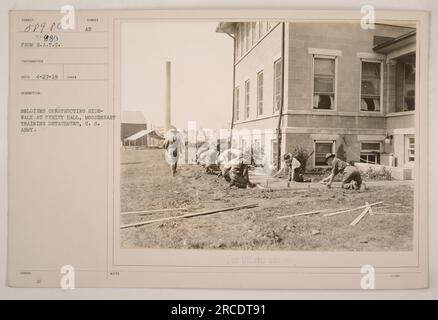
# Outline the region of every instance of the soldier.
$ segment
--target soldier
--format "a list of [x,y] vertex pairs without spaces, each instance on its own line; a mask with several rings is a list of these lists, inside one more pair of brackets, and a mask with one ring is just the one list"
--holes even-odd
[[339,172],[344,174],[342,181],[342,188],[346,189],[359,190],[362,186],[366,189],[365,183],[363,183],[362,178],[360,172],[357,168],[342,160],[336,157],[336,155],[328,153],[325,158],[327,164],[332,167],[332,171],[330,175],[321,181],[321,183],[326,185],[329,189],[335,177]]
[[278,176],[287,169],[288,169],[288,186],[291,181],[300,182],[310,182],[312,181],[308,179],[304,179],[304,177],[301,173],[297,172],[300,167],[301,167],[301,163],[291,154],[293,153],[287,153],[283,155],[284,164],[278,172],[273,176],[274,178]]
[[235,186],[239,188],[246,188],[248,187],[252,188],[256,186],[255,184],[250,182],[249,177],[249,166],[245,160],[243,155],[242,154],[239,158],[232,161],[232,164],[229,170],[230,187]]
[[177,166],[179,158],[182,153],[183,148],[182,147],[183,142],[180,134],[176,128],[173,125],[166,135],[166,138],[163,145],[166,150],[165,157],[171,168],[171,172],[172,176],[175,176],[177,170]]
[[294,180],[294,173],[295,169],[300,167],[301,163],[295,158],[293,156],[291,153],[287,153],[283,155],[284,164],[281,168],[273,177],[277,177],[278,176],[288,168],[288,181],[290,182]]

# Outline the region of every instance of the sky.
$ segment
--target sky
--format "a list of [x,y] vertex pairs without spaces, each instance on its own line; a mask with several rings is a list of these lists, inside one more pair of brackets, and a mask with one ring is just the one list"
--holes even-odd
[[197,121],[198,127],[215,129],[229,128],[231,122],[232,104],[232,89],[233,41],[228,35],[214,32],[218,23],[204,22],[185,23],[175,22],[129,22],[122,25],[121,75],[122,79],[122,110],[141,110],[144,114],[148,125],[164,126],[165,85],[165,61],[172,61],[172,113],[172,124],[181,129],[187,129],[187,121]]

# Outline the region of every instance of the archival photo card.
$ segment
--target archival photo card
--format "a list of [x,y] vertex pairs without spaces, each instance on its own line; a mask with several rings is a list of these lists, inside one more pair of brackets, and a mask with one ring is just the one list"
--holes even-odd
[[[363,276],[373,275],[373,288],[412,288],[427,287],[427,13],[373,12],[370,7],[368,12],[312,11],[75,11],[75,28],[65,29],[62,12],[11,11],[11,47],[10,148],[10,282],[18,286],[57,286],[60,266],[71,265],[80,286],[118,286],[224,288],[363,288]],[[73,196],[74,200],[65,209],[65,201]],[[24,232],[38,225],[38,231]]]

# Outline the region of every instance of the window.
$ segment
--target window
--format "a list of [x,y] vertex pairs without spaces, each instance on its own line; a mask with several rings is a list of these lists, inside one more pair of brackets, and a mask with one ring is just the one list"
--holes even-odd
[[415,160],[415,137],[411,136],[407,136],[407,162],[414,162]]
[[245,52],[247,52],[249,50],[250,46],[250,23],[246,23],[244,24],[245,26]]
[[415,110],[415,73],[416,75],[415,66],[415,54],[411,54],[402,57],[397,63],[396,68],[396,112],[405,111],[411,111]]
[[272,157],[271,162],[273,164],[277,164],[278,152],[278,145],[277,140],[272,140],[271,145],[272,149],[271,153]]
[[327,166],[327,164],[325,160],[327,153],[333,153],[334,151],[334,143],[335,142],[332,141],[328,142],[315,142],[315,154],[314,158],[315,162],[315,166]]
[[254,157],[262,159],[261,158],[261,149],[262,151],[261,144],[261,140],[259,139],[254,139],[252,145],[252,153]]
[[415,110],[415,65],[413,64],[405,64],[404,67],[404,111],[410,111]]
[[261,140],[259,139],[254,139],[252,144],[251,147],[251,158],[255,165],[261,165],[263,162],[262,151],[261,144]]
[[279,111],[280,109],[281,104],[282,100],[282,62],[281,58],[274,62],[274,111]]
[[259,71],[257,75],[257,115],[262,115],[263,113],[263,71]]
[[258,35],[259,33],[258,38],[261,39],[263,37],[264,33],[264,24],[266,23],[262,22],[259,22],[258,27]]
[[251,30],[252,36],[251,34],[252,43],[251,41],[252,46],[257,42],[256,27],[256,22],[252,22],[251,25]]
[[314,68],[313,109],[334,109],[335,103],[335,83],[336,57],[320,57],[314,56]]
[[250,80],[246,80],[245,83],[245,110],[244,117],[245,119],[249,118],[250,110]]
[[272,29],[273,29],[273,28],[276,24],[276,22],[267,22],[267,25],[266,30],[268,31]]
[[380,142],[361,142],[360,162],[364,163],[375,164],[380,164],[380,160],[381,144]]
[[234,118],[235,116],[235,121],[238,121],[239,119],[239,104],[240,100],[239,99],[239,87],[236,87],[235,90],[235,107],[234,114],[235,112]]
[[248,152],[248,147],[247,140],[244,138],[242,138],[241,141],[240,146],[241,144],[241,152],[245,154],[246,156]]
[[239,25],[239,32],[240,52],[240,56],[243,56],[244,52],[244,25],[243,23]]
[[240,57],[241,51],[241,28],[239,25],[237,28],[236,45],[236,56],[239,57]]
[[361,63],[361,102],[360,111],[381,111],[381,62],[364,61],[364,59]]

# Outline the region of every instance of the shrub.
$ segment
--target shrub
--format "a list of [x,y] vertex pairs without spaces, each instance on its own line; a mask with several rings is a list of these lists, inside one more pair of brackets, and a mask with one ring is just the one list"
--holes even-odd
[[304,174],[306,169],[307,162],[308,158],[309,160],[310,154],[308,151],[308,150],[301,146],[295,146],[292,150],[291,152],[292,156],[296,158],[301,164],[302,165],[298,168],[297,168],[295,172],[299,174]]
[[369,167],[368,170],[363,173],[364,177],[369,179],[370,180],[381,180],[379,181],[386,180],[392,180],[391,170],[388,169],[384,167],[378,170],[374,169],[371,167]]

